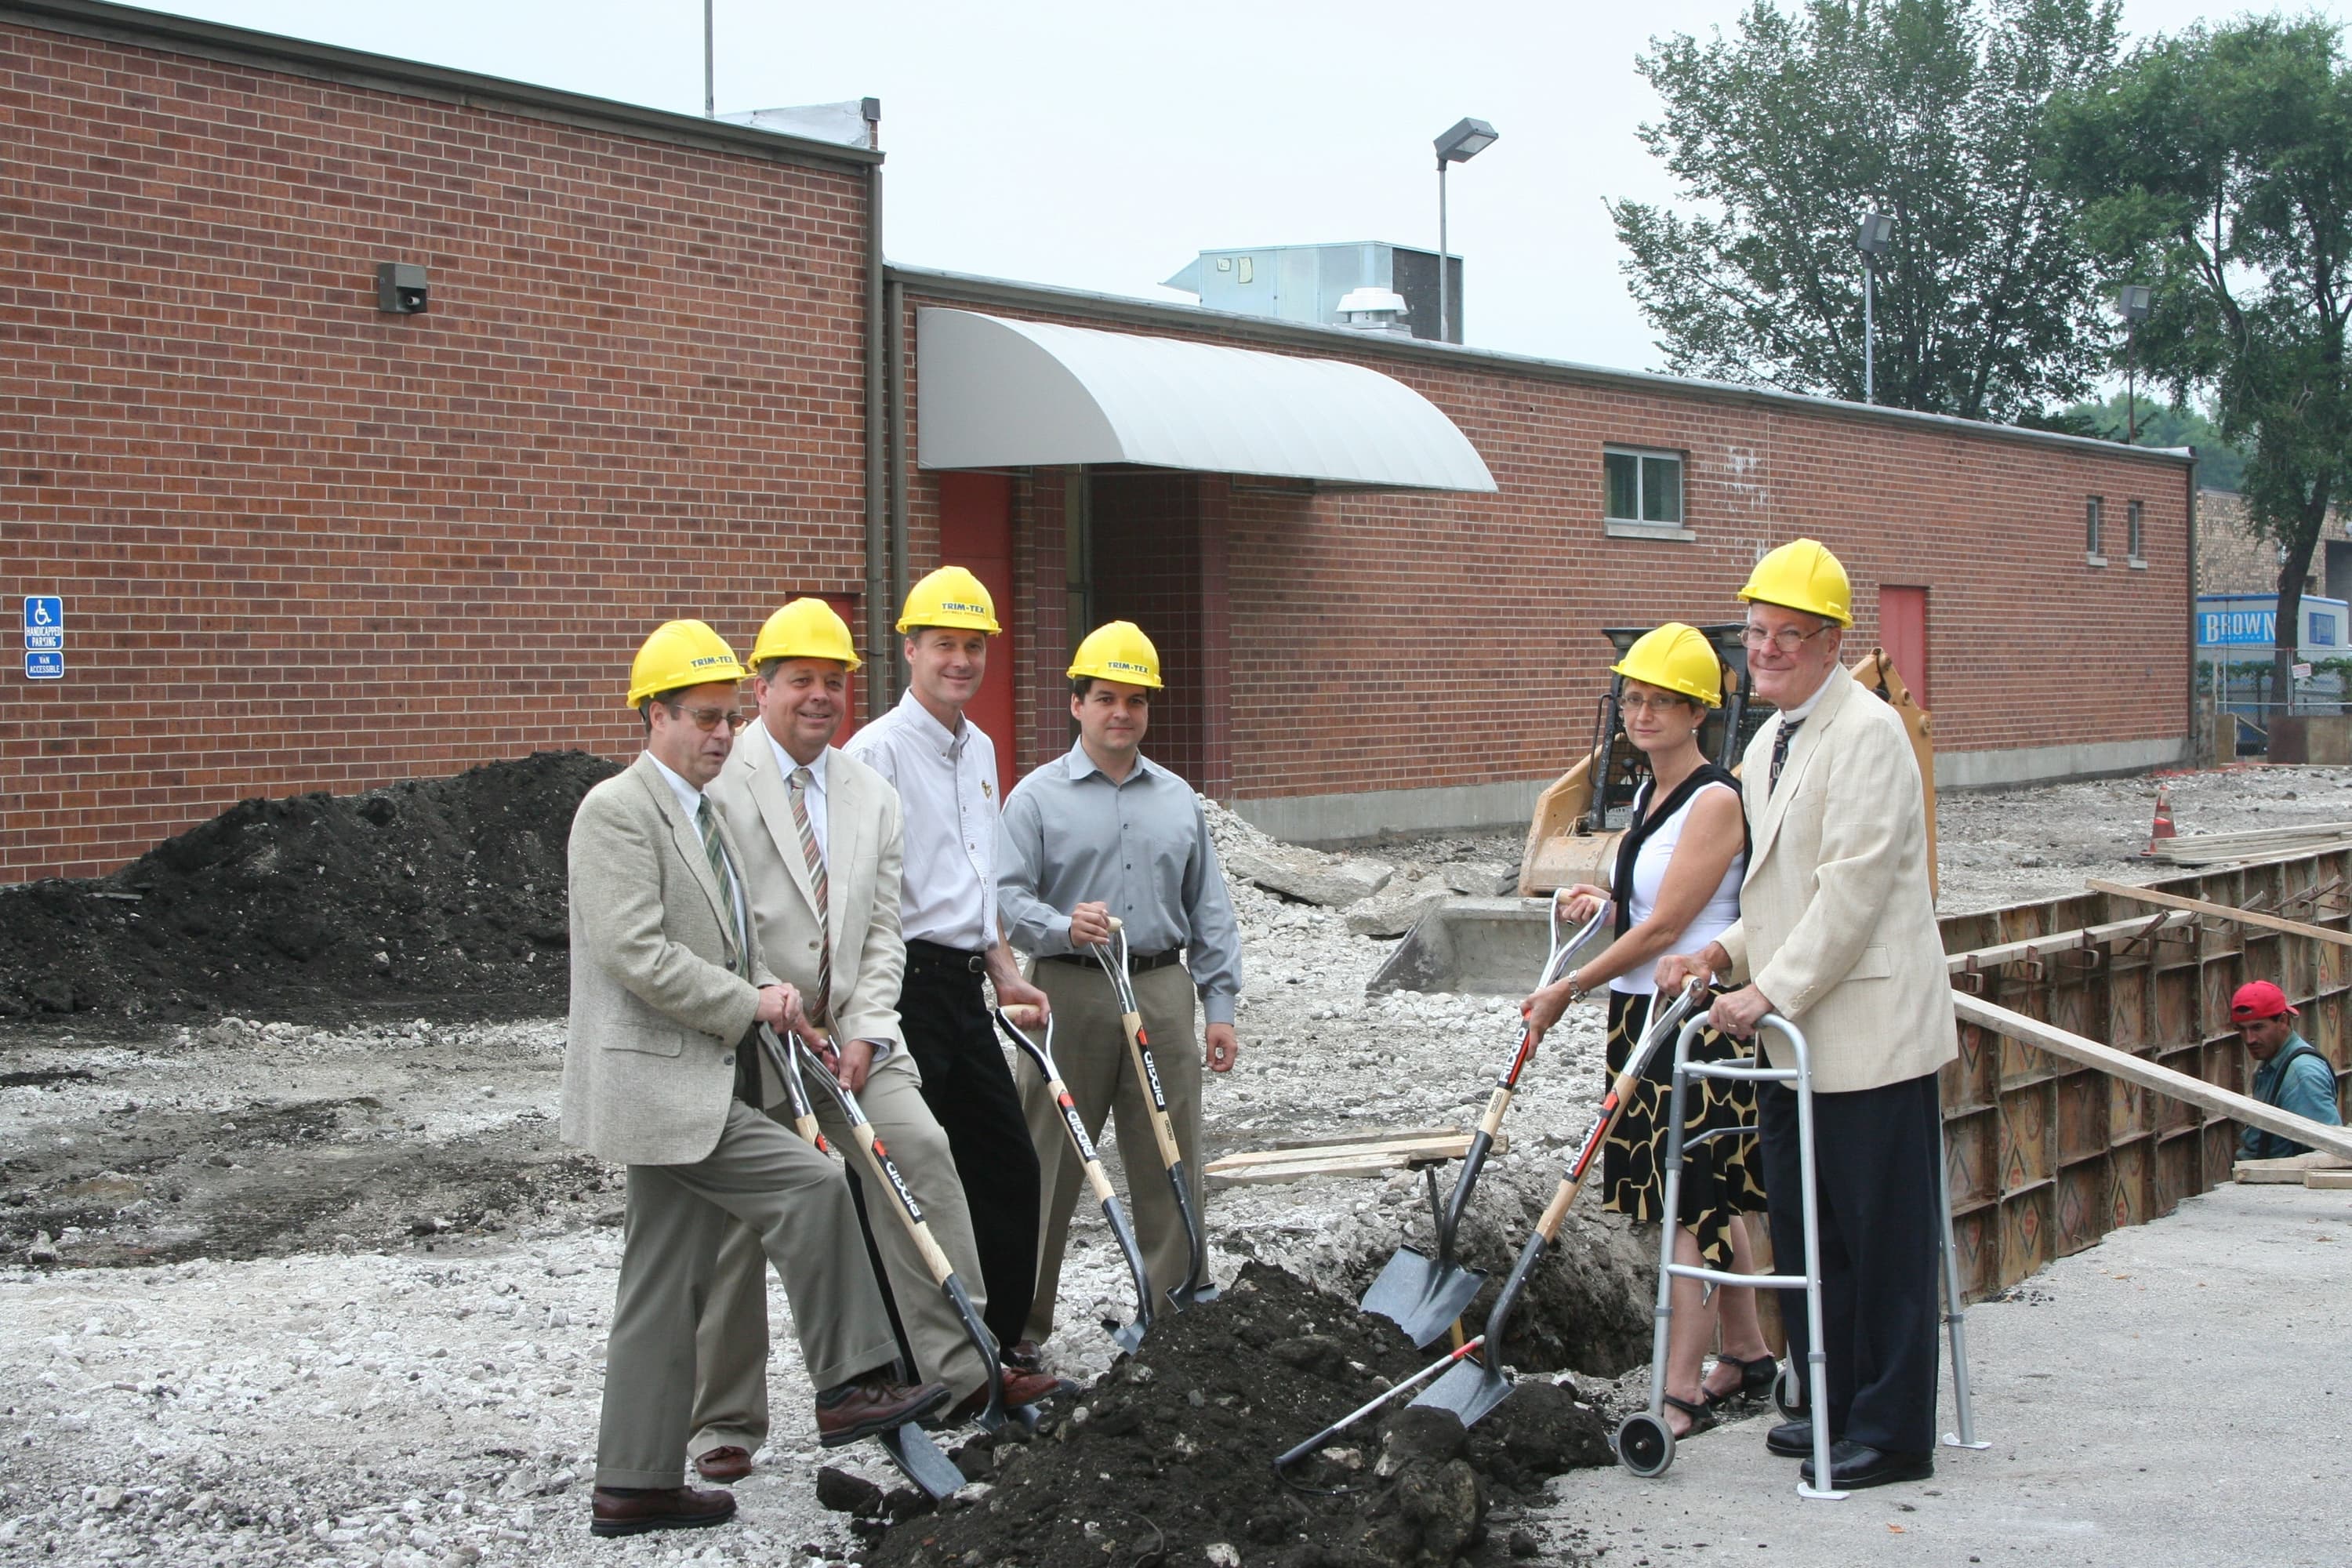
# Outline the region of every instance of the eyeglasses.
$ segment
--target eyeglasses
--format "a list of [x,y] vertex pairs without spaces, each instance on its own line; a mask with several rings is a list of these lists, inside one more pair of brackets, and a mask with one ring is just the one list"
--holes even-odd
[[701,732],[710,732],[723,721],[730,732],[741,727],[748,721],[741,711],[711,707],[685,708],[681,705],[667,703],[663,704],[673,716],[689,719]]
[[1744,647],[1750,651],[1760,651],[1769,646],[1784,657],[1792,656],[1809,640],[1832,629],[1832,624],[1825,624],[1812,631],[1801,633],[1792,628],[1783,628],[1774,633],[1760,626],[1749,625],[1743,628],[1741,638]]
[[1665,694],[1650,695],[1626,694],[1620,699],[1621,709],[1629,712],[1654,712],[1663,713],[1683,705],[1690,700],[1677,696]]

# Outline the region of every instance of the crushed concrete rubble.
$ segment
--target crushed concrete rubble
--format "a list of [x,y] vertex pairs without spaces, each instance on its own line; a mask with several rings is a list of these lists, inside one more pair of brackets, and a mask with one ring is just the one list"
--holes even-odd
[[1268,840],[1262,844],[1238,841],[1225,856],[1225,868],[1230,878],[1241,879],[1297,900],[1326,907],[1343,907],[1379,893],[1394,876],[1392,866],[1362,858],[1331,856]]
[[[1026,1447],[982,1446],[968,1507],[900,1521],[881,1543],[826,1510],[814,1483],[822,1461],[845,1477],[826,1495],[891,1498],[905,1489],[871,1446],[820,1455],[782,1292],[772,1292],[777,1429],[750,1478],[737,1524],[683,1543],[592,1542],[585,1530],[602,1358],[619,1250],[619,1173],[567,1150],[552,1121],[564,1027],[560,1016],[561,850],[572,799],[607,763],[532,762],[542,793],[489,789],[486,778],[239,807],[195,841],[173,889],[250,907],[204,933],[121,878],[0,893],[0,984],[23,1011],[0,1020],[0,1561],[467,1565],[876,1560],[906,1552],[942,1565],[974,1561],[938,1532],[972,1528],[1024,1492],[1020,1475],[1090,1539],[1066,1560],[1142,1561],[1155,1537],[1080,1503],[1079,1481],[1106,1472],[1139,1496],[1144,1466],[1175,1463],[1178,1436],[1252,1468],[1250,1501],[1197,1531],[1153,1512],[1170,1565],[1304,1552],[1288,1522],[1337,1521],[1299,1562],[1349,1562],[1354,1550],[1426,1559],[1452,1544],[1476,1563],[1517,1553],[1583,1561],[1578,1521],[1463,1453],[1421,1456],[1385,1477],[1376,1422],[1335,1447],[1365,1467],[1338,1502],[1265,1500],[1255,1468],[1376,1384],[1421,1363],[1353,1343],[1349,1305],[1402,1242],[1428,1247],[1428,1192],[1415,1176],[1233,1188],[1210,1205],[1213,1265],[1289,1302],[1248,1352],[1281,1363],[1279,1432],[1154,1405],[1159,1340],[1117,1368],[1100,1321],[1132,1316],[1118,1248],[1089,1209],[1074,1233],[1062,1325],[1047,1354],[1086,1385],[1087,1419]],[[1339,908],[1234,878],[1244,938],[1243,1058],[1205,1088],[1208,1153],[1369,1130],[1459,1127],[1474,1117],[1517,1037],[1511,998],[1402,993],[1367,998],[1364,984],[1393,947],[1375,906],[1410,906],[1517,862],[1517,830],[1384,841],[1354,856],[1393,868],[1381,886]],[[2088,875],[2146,880],[2167,870],[2128,858],[2144,844],[2155,788],[2147,779],[1943,797],[1945,908],[1974,908],[2077,890]],[[1590,1193],[1570,1216],[1504,1358],[1608,1424],[1640,1401],[1654,1241],[1600,1213]],[[1543,1045],[1463,1235],[1466,1261],[1490,1273],[1480,1316],[1601,1093],[1600,1012],[1580,1006]],[[2352,769],[2263,769],[2170,780],[2184,833],[2343,818]],[[374,979],[351,911],[402,886],[425,887],[403,974]],[[1213,807],[1223,853],[1270,861],[1293,850]],[[345,934],[305,959],[271,935],[320,907]],[[37,982],[67,981],[69,1012],[18,985],[22,954],[64,951]],[[1328,1335],[1366,1372],[1318,1373],[1319,1348],[1273,1357],[1274,1346]],[[469,903],[508,923],[501,951],[458,937]],[[413,861],[367,847],[394,843],[404,821],[448,862]],[[1483,1501],[1469,1511],[1448,1466],[1466,1462]],[[1047,1454],[1083,1457],[1088,1468],[1056,1479]]]

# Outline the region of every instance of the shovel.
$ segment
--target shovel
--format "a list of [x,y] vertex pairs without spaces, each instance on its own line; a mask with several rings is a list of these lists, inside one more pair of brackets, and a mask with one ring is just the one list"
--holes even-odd
[[1058,1108],[1066,1131],[1106,1219],[1128,1263],[1137,1290],[1138,1320],[1114,1331],[1111,1337],[1122,1352],[1133,1355],[1151,1325],[1153,1317],[1147,1270],[1129,1220],[1107,1176],[1051,1053],[1052,1020],[1049,1015],[1044,1020],[1044,1044],[1038,1044],[1012,1021],[1004,1008],[993,1012],[1000,1029],[1011,1042],[1029,1056],[1042,1075],[1046,1090]]
[[[1486,1159],[1526,1066],[1534,1055],[1534,1031],[1524,1026],[1513,1058],[1501,1075],[1466,1150],[1449,1204],[1436,1217],[1436,1255],[1432,1258],[1409,1247],[1401,1247],[1361,1299],[1360,1310],[1394,1321],[1416,1346],[1427,1346],[1455,1322],[1484,1283],[1485,1272],[1463,1267],[1454,1257],[1456,1232]],[[1598,928],[1603,914],[1597,911],[1564,945],[1560,940],[1559,900],[1550,900],[1550,945],[1538,986],[1549,985]],[[1430,1190],[1434,1209],[1434,1174]]]
[[1273,1462],[1275,1472],[1287,1482],[1286,1468],[1321,1447],[1360,1420],[1380,1409],[1402,1394],[1421,1385],[1433,1376],[1450,1368],[1477,1352],[1486,1342],[1484,1333],[1469,1340],[1444,1357],[1408,1377],[1322,1430],[1278,1456]]
[[1414,1405],[1449,1409],[1468,1427],[1507,1399],[1513,1385],[1501,1373],[1500,1353],[1507,1323],[1526,1283],[1555,1238],[1607,1135],[1613,1129],[1646,1065],[1661,1043],[1670,1038],[1704,994],[1702,984],[1693,980],[1670,1008],[1654,1016],[1602,1101],[1597,1118],[1528,1239],[1489,1313],[1483,1337],[1490,1349],[1483,1363],[1461,1362],[1412,1402]]
[[1111,983],[1120,1007],[1131,1060],[1151,1104],[1151,1125],[1190,1245],[1190,1260],[1185,1279],[1166,1292],[1177,1310],[1215,1300],[1219,1289],[1208,1277],[1205,1233],[1196,1209],[1167,1107],[1167,1102],[1148,1040],[1129,972],[1129,951],[1121,920],[1110,919],[1111,942],[1096,946],[1094,953]]
[[[908,1421],[877,1435],[877,1440],[908,1479],[935,1501],[946,1499],[968,1484],[961,1473],[919,1425]],[[800,1045],[787,1050],[772,1028],[763,1024],[759,1033],[771,1067],[785,1085],[798,1133],[821,1152],[829,1147],[819,1130],[800,1069]],[[993,1350],[950,1268],[944,1287],[957,1304],[968,1334],[975,1334],[989,1379],[990,1411],[996,1412],[1001,1404],[1001,1375]],[[859,1133],[870,1163],[878,1166],[887,1158],[855,1101],[820,1065],[819,1076],[838,1090],[845,1115]],[[887,1178],[884,1184],[902,1195],[919,1248],[943,1268],[947,1261],[931,1240],[909,1194],[901,1182]]]

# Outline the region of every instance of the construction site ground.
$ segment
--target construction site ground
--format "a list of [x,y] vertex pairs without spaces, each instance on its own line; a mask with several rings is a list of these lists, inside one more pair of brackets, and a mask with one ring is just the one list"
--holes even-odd
[[[814,1427],[780,1290],[774,1295],[778,1429],[728,1530],[613,1544],[585,1532],[605,1321],[619,1253],[619,1173],[563,1147],[553,1123],[563,1032],[548,849],[560,856],[562,795],[597,770],[537,768],[537,794],[483,786],[271,807],[137,879],[0,893],[8,958],[0,1024],[0,1561],[424,1563],[865,1561],[873,1548],[815,1500]],[[1884,1552],[1927,1563],[2069,1561],[2334,1562],[2352,1430],[2335,1309],[2352,1294],[2352,1194],[2228,1189],[2061,1263],[1971,1313],[1985,1453],[1947,1454],[1934,1483],[1801,1505],[1790,1466],[1763,1456],[1760,1419],[1692,1441],[1657,1482],[1600,1466],[1495,1499],[1473,1560],[1844,1562]],[[1509,1000],[1362,991],[1394,940],[1351,931],[1349,910],[1235,888],[1246,941],[1242,1064],[1206,1092],[1211,1154],[1313,1136],[1462,1124],[1513,1041]],[[1971,910],[2166,872],[2141,860],[2156,786],[2144,778],[1943,798],[1944,909]],[[1640,1394],[1654,1246],[1586,1201],[1508,1354],[1521,1368],[1580,1374],[1569,1386],[1605,1415]],[[1221,1276],[1255,1260],[1351,1300],[1403,1237],[1429,1231],[1420,1186],[1405,1174],[1216,1191],[1210,1223]],[[1470,1259],[1500,1271],[1588,1123],[1600,1088],[1598,1014],[1580,1010],[1541,1053],[1476,1205]],[[2182,833],[2352,819],[2352,770],[2247,769],[2169,781]],[[1081,1382],[1110,1368],[1099,1320],[1132,1314],[1119,1258],[1097,1221],[1080,1224],[1051,1354]],[[1495,888],[1517,859],[1517,835],[1488,833],[1351,847],[1392,872],[1377,900]],[[206,899],[268,915],[243,956]],[[1221,812],[1216,831],[1228,850],[1288,853]],[[185,925],[212,984],[168,984]],[[374,900],[342,887],[389,855],[394,886]],[[351,932],[326,948],[300,926],[309,885],[320,921]],[[888,1484],[877,1456],[853,1450],[833,1459]],[[521,866],[530,898],[477,885]],[[505,822],[512,800],[543,797],[542,821]],[[139,986],[112,984],[122,952],[142,953]],[[1267,1458],[1304,1432],[1252,1430]],[[1276,1549],[1236,1538],[1241,1562],[1277,1561]],[[306,832],[344,847],[312,858]]]

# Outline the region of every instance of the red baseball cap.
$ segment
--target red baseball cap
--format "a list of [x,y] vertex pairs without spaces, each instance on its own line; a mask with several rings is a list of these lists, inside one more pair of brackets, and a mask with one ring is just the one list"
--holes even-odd
[[2278,1017],[2282,1015],[2299,1017],[2299,1010],[2288,1004],[2282,991],[2275,984],[2266,981],[2254,981],[2242,985],[2234,994],[2231,1009],[2233,1021],[2241,1023]]

